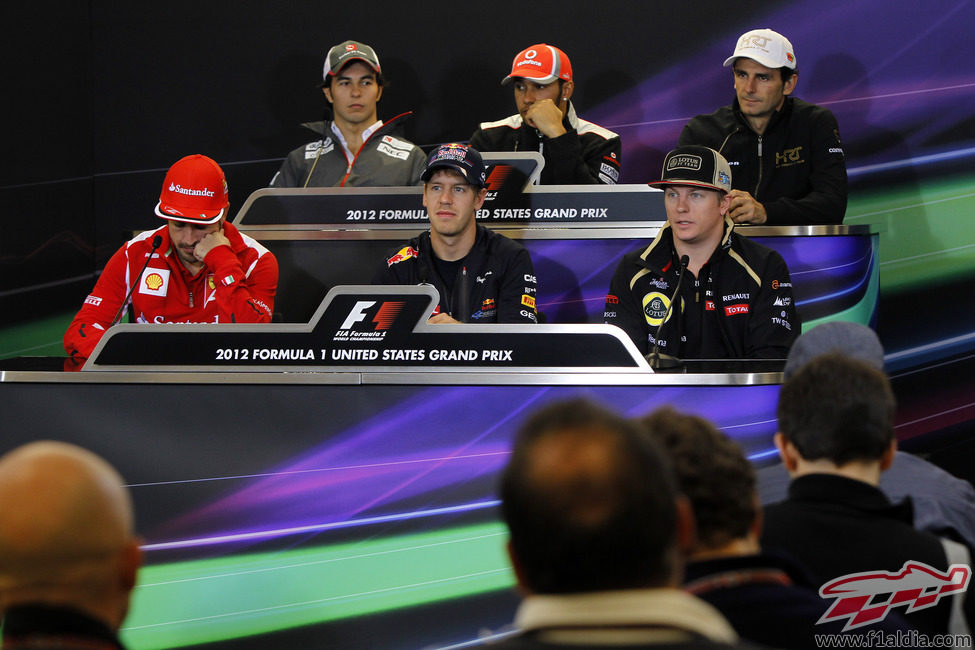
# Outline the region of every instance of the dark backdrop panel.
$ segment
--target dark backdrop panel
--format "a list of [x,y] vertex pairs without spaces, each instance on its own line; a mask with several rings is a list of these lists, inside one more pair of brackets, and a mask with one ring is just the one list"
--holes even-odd
[[[510,91],[498,85],[516,51],[534,42],[556,43],[572,56],[578,87],[574,99],[582,113],[696,51],[699,40],[728,30],[725,6],[715,2],[671,7],[662,15],[653,4],[616,1],[600,4],[600,31],[568,4],[500,1],[490,7],[383,2],[362,5],[306,2],[241,4],[229,1],[148,3],[59,1],[15,4],[5,8],[4,60],[9,62],[4,106],[5,142],[0,178],[0,314],[0,324],[77,308],[91,284],[85,280],[52,288],[37,278],[53,273],[61,280],[95,274],[131,231],[154,226],[153,210],[165,169],[184,154],[203,153],[215,158],[227,171],[234,211],[252,191],[266,184],[287,152],[311,138],[299,123],[320,118],[325,106],[319,86],[326,48],[351,37],[375,45],[390,81],[379,108],[382,117],[415,110],[406,135],[422,146],[468,138],[480,121],[500,118],[514,111]],[[735,8],[736,20],[749,21],[774,3],[753,2]],[[63,238],[76,242],[83,257],[60,255]]]
[[91,283],[92,255],[96,240],[91,184],[93,168],[93,122],[91,112],[91,40],[88,2],[64,2],[8,3],[3,8],[3,36],[0,40],[0,57],[5,63],[2,106],[3,142],[0,157],[0,324],[36,318],[54,304],[64,305],[78,287]]

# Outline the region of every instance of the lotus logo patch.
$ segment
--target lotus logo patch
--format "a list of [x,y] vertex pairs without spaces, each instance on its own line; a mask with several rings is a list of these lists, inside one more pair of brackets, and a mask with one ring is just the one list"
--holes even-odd
[[[654,327],[659,327],[667,313],[670,302],[669,298],[664,294],[657,292],[652,292],[644,296],[643,301],[643,309],[647,323]],[[673,315],[672,311],[667,320]]]
[[700,170],[702,166],[702,159],[700,156],[689,154],[680,154],[670,158],[667,163],[667,170],[681,169],[696,170]]

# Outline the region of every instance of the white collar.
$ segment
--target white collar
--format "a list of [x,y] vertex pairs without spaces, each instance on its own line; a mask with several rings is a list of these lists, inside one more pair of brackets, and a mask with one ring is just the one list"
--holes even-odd
[[[341,131],[333,120],[331,123],[331,130],[347,155],[350,161],[354,158],[357,152],[351,152]],[[363,144],[367,141],[376,130],[383,126],[383,120],[378,120],[362,132],[362,140]]]
[[521,630],[539,632],[549,636],[557,634],[565,638],[606,634],[618,636],[622,630],[611,628],[617,626],[625,631],[639,634],[670,635],[688,633],[697,634],[715,642],[734,643],[738,638],[734,630],[718,610],[704,601],[678,589],[661,588],[565,594],[532,595],[525,598],[517,611],[515,626]]

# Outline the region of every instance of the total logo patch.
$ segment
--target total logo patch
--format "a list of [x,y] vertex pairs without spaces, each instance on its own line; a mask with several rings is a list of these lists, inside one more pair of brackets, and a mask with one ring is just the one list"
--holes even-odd
[[[664,318],[670,305],[670,299],[664,294],[657,292],[652,292],[643,296],[643,309],[647,323],[654,327],[658,327],[664,322]],[[671,313],[666,320],[669,320],[673,313]]]
[[725,314],[728,316],[739,314],[749,314],[749,305],[745,303],[741,304],[727,305],[724,308]]
[[139,287],[139,293],[144,295],[159,296],[167,296],[168,288],[170,277],[170,270],[166,269],[147,269],[143,274]]

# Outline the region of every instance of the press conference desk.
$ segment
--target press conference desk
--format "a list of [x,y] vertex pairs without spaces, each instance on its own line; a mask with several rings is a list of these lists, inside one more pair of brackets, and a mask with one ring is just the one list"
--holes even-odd
[[[123,637],[131,648],[170,647],[260,636],[266,647],[442,647],[476,638],[482,628],[496,629],[511,621],[516,600],[496,511],[496,481],[517,428],[529,413],[551,400],[587,396],[634,417],[666,404],[711,418],[758,460],[770,452],[781,362],[695,362],[676,372],[652,373],[628,340],[621,341],[605,325],[549,326],[488,326],[421,326],[407,334],[391,331],[384,342],[342,340],[327,308],[314,331],[280,323],[255,334],[253,326],[120,326],[111,334],[127,357],[162,355],[154,367],[111,360],[103,368],[63,373],[61,359],[19,359],[0,362],[0,453],[40,437],[71,441],[99,453],[117,467],[131,487],[147,560]],[[306,350],[319,358],[288,367],[206,366],[206,359],[229,356],[226,350],[248,350],[248,364],[268,350]],[[424,350],[422,366],[369,365],[367,360],[329,368],[318,364],[351,350]],[[545,368],[524,367],[536,353],[549,354],[563,337],[575,343]],[[187,348],[202,357],[190,370],[173,365]],[[591,348],[614,360],[607,368],[585,355]],[[348,300],[401,299],[398,295],[354,295]],[[594,366],[572,368],[574,349]],[[464,355],[485,365],[449,365]],[[190,339],[207,337],[219,330],[215,341],[196,346]],[[338,318],[351,312],[347,303],[336,306]]]
[[[63,359],[0,360],[0,454],[31,439],[51,438],[75,442],[109,459],[130,484],[147,561],[122,638],[130,648],[180,647],[225,641],[228,647],[443,647],[467,642],[511,622],[516,601],[496,509],[496,481],[518,426],[533,411],[551,400],[586,396],[635,418],[666,404],[713,420],[759,464],[771,456],[782,361],[699,361],[654,374],[621,330],[600,324],[609,278],[623,253],[653,238],[665,218],[660,193],[645,186],[586,187],[530,186],[531,169],[493,188],[478,221],[522,241],[534,258],[539,306],[550,323],[538,326],[424,325],[434,300],[427,289],[358,287],[358,293],[335,287],[367,283],[389,248],[426,228],[418,188],[262,190],[251,196],[233,222],[274,251],[282,268],[276,307],[285,322],[268,325],[123,325],[112,328],[82,372],[63,372]],[[783,254],[790,267],[798,309],[805,323],[835,317],[870,323],[877,305],[877,231],[872,227],[741,228]],[[385,301],[405,302],[408,321],[376,333],[355,316]]]
[[[550,323],[601,323],[605,296],[617,264],[624,254],[649,243],[666,220],[662,192],[644,185],[609,186],[534,186],[489,196],[476,221],[523,244],[531,254],[538,283],[537,305]],[[420,203],[420,188],[306,188],[302,189],[261,189],[250,196],[233,221],[243,232],[259,240],[277,256],[281,274],[276,310],[284,322],[306,322],[331,286],[368,283],[393,250],[429,227]],[[878,226],[817,225],[813,226],[740,226],[735,231],[777,251],[784,257],[792,277],[797,309],[805,324],[836,317],[868,324],[875,320],[879,285]]]
[[[147,560],[123,637],[129,648],[177,647],[225,641],[236,647],[441,647],[464,643],[510,622],[516,602],[496,510],[496,481],[518,426],[531,411],[552,400],[586,395],[634,418],[664,405],[705,416],[735,438],[756,463],[771,458],[781,362],[692,362],[674,371],[652,373],[630,342],[620,340],[599,323],[610,275],[622,253],[651,238],[661,222],[621,201],[616,210],[636,222],[491,224],[530,248],[539,282],[538,303],[551,323],[520,332],[505,325],[425,326],[422,316],[411,335],[394,327],[381,347],[337,332],[354,311],[348,301],[332,314],[317,304],[331,287],[365,281],[384,251],[423,226],[418,223],[371,227],[308,223],[242,224],[242,229],[272,248],[283,268],[278,300],[287,321],[266,326],[121,325],[103,340],[105,356],[82,372],[62,372],[63,360],[0,360],[0,453],[30,440],[49,438],[73,441],[102,455],[119,468],[131,487]],[[790,265],[798,308],[805,322],[836,317],[870,323],[877,305],[877,232],[866,227],[818,226],[807,229],[741,229],[780,251]],[[307,202],[334,198],[299,192],[265,196],[278,209],[306,215]],[[610,192],[586,196],[592,205],[622,197]],[[375,302],[399,297],[346,295],[347,300]],[[538,190],[530,201],[565,200]],[[641,189],[622,188],[642,200],[654,197]]]

